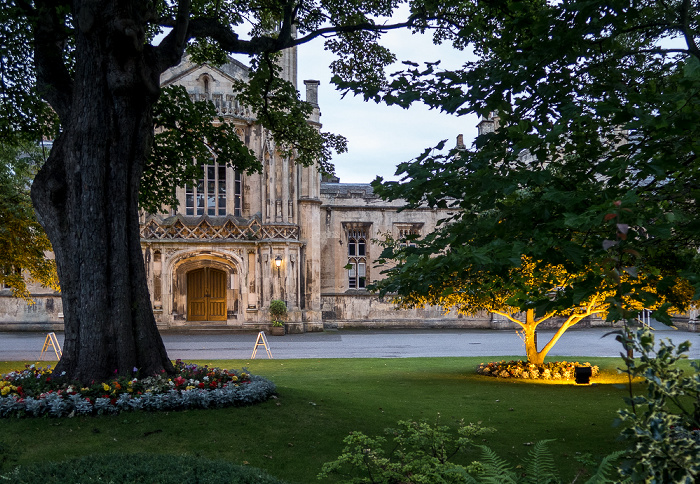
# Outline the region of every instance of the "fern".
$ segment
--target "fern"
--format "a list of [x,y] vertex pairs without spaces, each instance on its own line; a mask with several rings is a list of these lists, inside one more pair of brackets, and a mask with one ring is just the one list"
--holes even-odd
[[544,440],[538,441],[533,448],[528,454],[528,458],[525,467],[526,474],[523,480],[523,484],[546,484],[560,482],[557,474],[553,457],[547,446],[548,443],[554,441],[553,439]]
[[623,451],[618,451],[604,457],[594,474],[587,480],[585,484],[603,484],[613,482],[618,476],[615,475],[609,478],[607,474],[612,470],[616,474],[617,469],[614,464],[616,460],[626,453]]
[[483,460],[481,462],[484,468],[483,472],[479,476],[479,482],[485,484],[517,484],[517,474],[511,469],[506,461],[498,456],[495,452],[485,445],[479,445],[482,451]]

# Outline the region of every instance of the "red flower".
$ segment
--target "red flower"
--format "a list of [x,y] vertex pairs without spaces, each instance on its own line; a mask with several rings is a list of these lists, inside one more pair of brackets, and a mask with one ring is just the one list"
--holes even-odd
[[200,382],[198,385],[199,388],[203,388],[205,387],[205,383],[204,382]]

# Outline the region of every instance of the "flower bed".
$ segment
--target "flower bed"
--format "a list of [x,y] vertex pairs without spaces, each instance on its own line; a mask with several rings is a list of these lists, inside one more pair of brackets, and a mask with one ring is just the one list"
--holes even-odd
[[275,385],[267,379],[241,371],[202,367],[177,360],[175,364],[176,376],[171,376],[164,374],[140,378],[136,367],[131,378],[120,376],[105,382],[95,382],[86,387],[54,377],[50,368],[42,369],[31,365],[22,371],[9,373],[0,380],[0,417],[34,417],[46,415],[57,417],[102,414],[113,414],[129,410],[175,410],[191,408],[216,408],[254,404],[269,399],[276,391]]
[[574,371],[575,367],[592,367],[592,377],[596,377],[599,372],[599,366],[593,366],[589,363],[568,362],[566,361],[545,363],[540,366],[520,360],[516,361],[512,360],[507,362],[504,360],[499,362],[481,363],[477,368],[477,373],[482,375],[500,378],[541,379],[546,380],[571,380],[575,378]]

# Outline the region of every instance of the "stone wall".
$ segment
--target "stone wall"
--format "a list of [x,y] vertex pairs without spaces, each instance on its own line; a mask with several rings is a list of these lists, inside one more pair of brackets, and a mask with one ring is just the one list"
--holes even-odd
[[0,331],[54,331],[63,329],[63,314],[61,297],[57,294],[52,292],[32,292],[34,303],[30,304],[22,299],[14,297],[9,289],[2,289],[0,293]]

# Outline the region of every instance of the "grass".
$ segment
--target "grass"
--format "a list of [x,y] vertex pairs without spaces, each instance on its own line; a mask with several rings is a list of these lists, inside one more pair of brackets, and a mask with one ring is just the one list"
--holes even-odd
[[[253,407],[159,413],[124,413],[116,416],[84,417],[69,419],[21,419],[0,421],[0,443],[11,450],[8,466],[46,460],[58,460],[92,454],[140,452],[154,454],[186,454],[259,467],[292,483],[312,483],[324,462],[334,460],[341,452],[343,439],[350,431],[358,430],[374,436],[403,419],[423,419],[448,425],[460,418],[497,429],[485,442],[510,462],[517,462],[531,449],[530,444],[542,439],[555,439],[550,445],[562,477],[570,482],[581,468],[575,457],[586,452],[599,458],[623,446],[616,440],[620,430],[612,427],[618,408],[624,407],[623,398],[628,392],[624,375],[618,375],[616,369],[622,362],[616,358],[581,358],[602,367],[601,384],[585,386],[496,379],[475,374],[475,367],[486,359],[482,357],[450,358],[372,359],[235,360],[196,361],[196,363],[229,368],[248,368],[251,372],[271,379],[278,386],[279,398]],[[0,373],[24,367],[21,362],[0,362]],[[474,453],[464,458],[465,463],[478,455]]]

